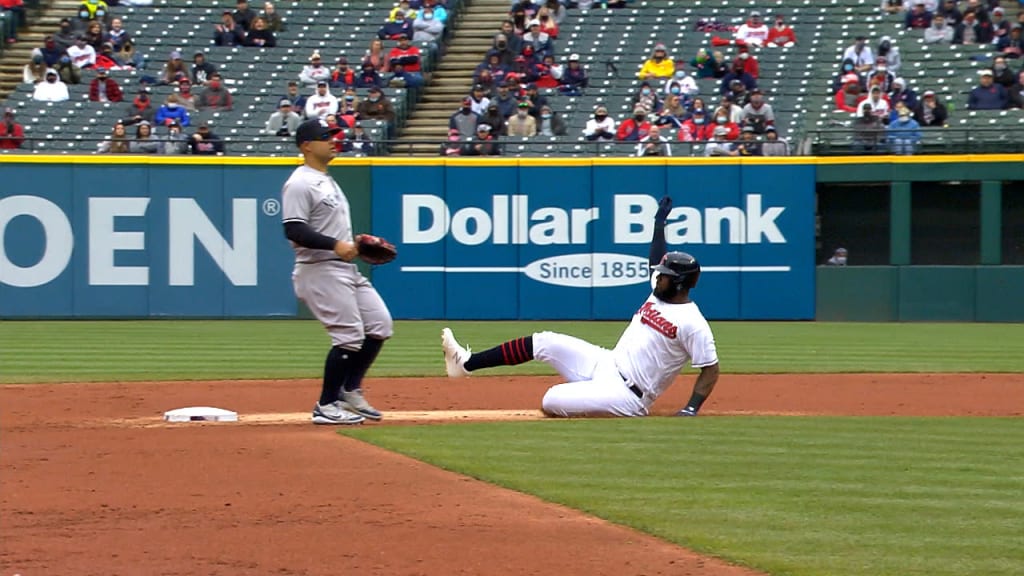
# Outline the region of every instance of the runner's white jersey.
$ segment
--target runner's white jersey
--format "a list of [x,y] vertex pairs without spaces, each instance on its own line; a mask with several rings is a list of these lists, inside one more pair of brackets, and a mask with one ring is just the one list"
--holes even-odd
[[652,294],[635,314],[613,350],[616,365],[621,374],[629,383],[636,384],[647,395],[657,398],[670,386],[676,376],[688,361],[696,368],[714,365],[718,360],[713,334],[706,320],[695,303],[675,304],[663,302]]

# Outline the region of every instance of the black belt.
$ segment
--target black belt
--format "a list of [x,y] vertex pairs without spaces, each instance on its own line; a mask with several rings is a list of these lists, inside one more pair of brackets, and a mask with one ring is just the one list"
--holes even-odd
[[639,399],[643,399],[644,393],[639,387],[634,384],[629,383],[627,378],[620,372],[620,376],[626,384],[628,389]]

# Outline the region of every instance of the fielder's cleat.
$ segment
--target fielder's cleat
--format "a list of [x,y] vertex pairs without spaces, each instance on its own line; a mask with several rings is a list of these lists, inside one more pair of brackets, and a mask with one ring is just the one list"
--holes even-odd
[[336,401],[326,405],[316,404],[312,413],[312,421],[314,424],[327,425],[352,425],[361,424],[365,419],[364,417],[348,410],[343,406],[341,401]]
[[357,389],[352,391],[342,391],[339,400],[343,408],[350,412],[352,412],[371,420],[378,421],[382,420],[382,413],[367,402],[361,389]]
[[442,347],[444,352],[446,369],[448,376],[454,378],[469,376],[470,373],[465,369],[464,365],[471,355],[471,350],[460,345],[456,340],[451,330],[447,327],[442,329]]

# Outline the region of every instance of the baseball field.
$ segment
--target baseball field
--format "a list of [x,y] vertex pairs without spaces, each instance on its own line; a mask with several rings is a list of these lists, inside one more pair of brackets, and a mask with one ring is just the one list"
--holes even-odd
[[[699,418],[667,418],[688,399],[693,373],[685,373],[645,419],[544,420],[537,410],[545,389],[559,379],[537,362],[457,381],[445,378],[438,337],[442,322],[399,322],[366,385],[368,398],[386,414],[384,422],[340,430],[308,424],[328,341],[316,321],[167,321],[0,322],[0,574],[367,574],[708,575],[1010,575],[1024,572],[1024,326],[1017,324],[870,324],[712,322],[724,374]],[[452,322],[459,339],[477,350],[538,330],[556,330],[612,347],[625,324],[621,322]],[[215,406],[239,412],[238,423],[164,423],[162,412],[185,406]]]

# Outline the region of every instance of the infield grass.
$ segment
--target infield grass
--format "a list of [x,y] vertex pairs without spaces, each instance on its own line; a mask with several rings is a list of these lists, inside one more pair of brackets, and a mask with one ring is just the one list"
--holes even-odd
[[[315,320],[253,320],[231,321],[150,320],[146,321],[0,321],[0,383],[27,382],[302,378],[319,378],[329,341],[322,327]],[[1024,324],[897,324],[790,322],[712,322],[724,371],[735,373],[852,372],[1024,372],[1024,360],[1020,342],[1024,340]],[[507,339],[542,330],[565,332],[607,347],[614,346],[626,322],[475,322],[397,321],[394,336],[371,371],[371,376],[419,376],[444,374],[438,337],[441,327],[449,324],[461,341],[480,351]],[[553,374],[545,364],[532,363],[518,367],[493,370],[493,374]]]
[[1024,435],[1019,419],[955,418],[706,417],[691,419],[664,418],[471,424],[406,427],[368,427],[343,433],[479,479],[538,496],[776,576],[911,576],[1018,576],[1024,569]]

